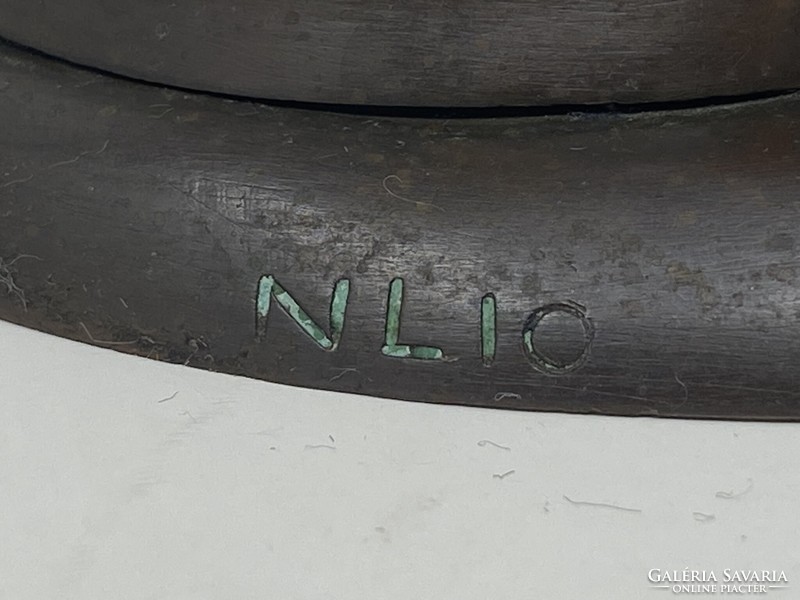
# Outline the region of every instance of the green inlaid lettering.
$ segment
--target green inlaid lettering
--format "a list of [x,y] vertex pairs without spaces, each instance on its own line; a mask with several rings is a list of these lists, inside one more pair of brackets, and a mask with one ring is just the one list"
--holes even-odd
[[272,297],[283,309],[317,345],[326,350],[332,351],[336,349],[340,341],[344,324],[350,286],[349,280],[343,279],[337,282],[332,296],[330,308],[330,336],[302,309],[296,301],[275,279],[271,274],[260,278],[258,289],[258,294],[256,303],[257,315],[257,330],[260,337],[264,336],[266,332],[266,324]]
[[385,336],[382,351],[385,356],[401,358],[411,358],[427,360],[443,360],[443,351],[438,347],[417,345],[399,344],[400,317],[402,306],[404,281],[400,278],[395,278],[390,282],[389,296],[387,308]]
[[494,295],[490,293],[483,297],[481,305],[481,331],[482,359],[485,366],[490,366],[495,359],[497,334],[496,327],[496,300]]

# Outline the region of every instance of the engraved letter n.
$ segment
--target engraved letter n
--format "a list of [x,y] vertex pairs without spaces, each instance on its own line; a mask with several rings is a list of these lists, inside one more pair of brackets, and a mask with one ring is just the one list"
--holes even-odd
[[256,327],[257,335],[261,338],[265,337],[267,319],[271,303],[273,298],[304,332],[312,338],[318,346],[325,350],[332,351],[336,349],[340,341],[344,324],[350,285],[349,279],[342,279],[337,282],[332,295],[330,309],[330,336],[299,306],[296,301],[275,279],[272,275],[265,275],[260,278],[256,306]]

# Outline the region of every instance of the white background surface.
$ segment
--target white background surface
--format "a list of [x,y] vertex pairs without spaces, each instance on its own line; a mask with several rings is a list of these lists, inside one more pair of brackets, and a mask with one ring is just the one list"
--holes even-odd
[[[298,389],[167,365],[67,341],[0,323],[0,598],[16,599],[395,599],[639,599],[676,597],[668,590],[649,589],[648,569],[784,569],[791,588],[768,593],[770,598],[800,598],[800,425],[731,423],[532,414],[417,404]],[[642,512],[570,503],[565,496],[575,501],[610,503]],[[715,496],[719,491],[745,494],[728,499]],[[715,517],[707,522],[696,521],[695,511]]]

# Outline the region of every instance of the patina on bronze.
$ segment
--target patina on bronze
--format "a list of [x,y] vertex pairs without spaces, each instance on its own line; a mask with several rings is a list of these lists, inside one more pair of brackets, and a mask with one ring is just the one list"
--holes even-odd
[[401,2],[350,0],[177,0],[60,0],[56,1],[0,0],[0,36],[87,65],[153,82],[259,98],[314,102],[400,106],[515,106],[600,103],[635,103],[736,95],[800,87],[800,2],[794,0],[405,0]]
[[192,94],[105,77],[6,47],[0,48],[0,216],[0,318],[81,341],[162,360],[297,385],[421,401],[519,409],[624,415],[787,420],[800,419],[800,266],[797,259],[800,224],[800,97],[795,95],[704,109],[636,114],[580,114],[512,119],[436,120],[370,117],[281,108]]

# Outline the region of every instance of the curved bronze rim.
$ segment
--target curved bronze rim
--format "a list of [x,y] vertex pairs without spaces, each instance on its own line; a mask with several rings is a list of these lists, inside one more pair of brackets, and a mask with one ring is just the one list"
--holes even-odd
[[568,0],[556,3],[533,0],[380,3],[357,0],[316,0],[300,3],[283,0],[245,0],[235,3],[219,0],[135,0],[64,0],[54,3],[0,0],[0,36],[71,61],[154,83],[261,99],[356,105],[466,107],[580,105],[585,104],[662,102],[787,90],[800,87],[800,4],[794,0],[671,0],[663,3],[646,0]]
[[800,358],[800,287],[796,239],[800,226],[800,96],[719,108],[634,115],[573,115],[540,118],[437,121],[362,117],[280,108],[183,93],[103,77],[6,47],[0,48],[0,283],[0,318],[123,352],[284,383],[412,400],[543,411],[708,418],[798,420],[800,405],[795,366]]

